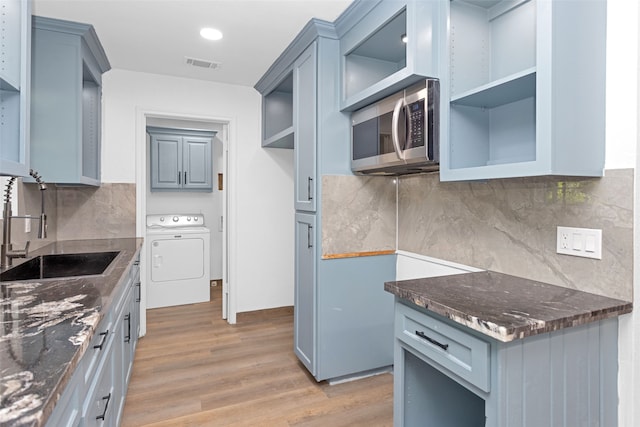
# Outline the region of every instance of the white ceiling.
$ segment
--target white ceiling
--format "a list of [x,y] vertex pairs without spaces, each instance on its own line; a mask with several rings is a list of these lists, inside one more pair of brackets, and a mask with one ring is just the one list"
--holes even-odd
[[[351,0],[33,0],[33,14],[37,15],[86,23],[94,26],[113,68],[236,84],[253,86],[311,17],[332,21],[347,7]],[[225,36],[219,41],[206,41],[199,36],[200,28],[209,26],[220,29]],[[185,65],[185,56],[222,63],[216,70]]]

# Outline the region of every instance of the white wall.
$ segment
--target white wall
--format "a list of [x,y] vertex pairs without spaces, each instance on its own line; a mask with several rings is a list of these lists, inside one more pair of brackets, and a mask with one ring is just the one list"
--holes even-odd
[[[640,12],[637,1],[619,0],[608,0],[607,21],[607,67],[606,168],[637,168],[636,164],[640,161],[637,157],[639,112],[638,105],[639,96],[638,87],[640,74],[638,69]],[[640,425],[640,408],[637,404],[637,398],[640,394],[640,316],[636,311],[620,318],[619,343],[619,373],[618,378],[619,400],[619,425],[623,427]],[[634,203],[634,272],[640,271],[640,255],[639,233],[640,218],[637,203]],[[638,279],[634,276],[634,295],[640,295],[640,286]],[[640,183],[636,174],[635,186],[636,200],[638,196]]]
[[608,0],[607,13],[607,65],[606,72],[607,76],[606,127],[606,156],[605,169],[635,168],[635,164],[638,120],[637,116],[638,106],[637,90],[638,82],[638,2],[625,0]]
[[235,288],[235,311],[241,312],[289,305],[293,305],[293,243],[294,239],[293,178],[293,150],[266,150],[260,147],[260,95],[252,88],[113,69],[105,74],[103,80],[103,182],[136,182],[136,144],[142,143],[137,136],[139,111],[154,111],[182,117],[206,117],[230,121],[230,149],[228,186],[232,202],[228,224],[231,230],[229,280],[230,286]]

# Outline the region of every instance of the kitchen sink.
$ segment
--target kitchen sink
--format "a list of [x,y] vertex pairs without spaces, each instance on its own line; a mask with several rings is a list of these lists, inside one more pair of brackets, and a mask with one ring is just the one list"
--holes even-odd
[[119,251],[111,252],[82,253],[70,254],[61,254],[43,255],[35,257],[0,274],[0,281],[10,281],[42,279],[94,275],[99,275],[103,273],[119,253]]

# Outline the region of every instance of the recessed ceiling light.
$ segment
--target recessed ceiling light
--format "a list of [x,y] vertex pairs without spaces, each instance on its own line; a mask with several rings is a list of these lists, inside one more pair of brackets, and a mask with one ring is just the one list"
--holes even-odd
[[217,29],[211,28],[202,28],[200,32],[200,35],[204,38],[208,40],[219,40],[223,38],[223,35],[221,31]]

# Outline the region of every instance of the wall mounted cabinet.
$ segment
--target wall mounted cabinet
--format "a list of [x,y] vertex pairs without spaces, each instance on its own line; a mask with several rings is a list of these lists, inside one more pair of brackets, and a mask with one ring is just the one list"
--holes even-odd
[[441,180],[446,181],[545,175],[602,176],[604,169],[605,133],[606,2],[599,0],[584,2],[556,2],[529,0],[486,2],[486,7],[475,1],[456,0],[443,3],[448,11],[441,20],[450,22],[449,32],[441,34],[448,42],[441,61],[449,78],[448,84],[442,84],[441,139]]
[[29,170],[29,148],[30,86],[31,40],[31,0],[0,0],[0,16],[2,23],[0,29],[0,175],[23,176],[28,176]]
[[213,169],[212,146],[215,132],[205,131],[198,131],[153,127],[147,127],[151,142],[150,153],[151,191],[202,191],[211,192],[213,188]]
[[385,97],[425,77],[439,77],[439,67],[440,55],[439,46],[441,34],[440,25],[440,11],[444,2],[434,1],[404,0],[404,1],[354,2],[336,21],[336,28],[340,38],[342,81],[341,110],[352,111]]
[[31,118],[31,166],[40,173],[46,182],[75,185],[100,185],[101,171],[101,90],[102,74],[110,69],[110,65],[94,29],[91,25],[39,17],[33,19]]

